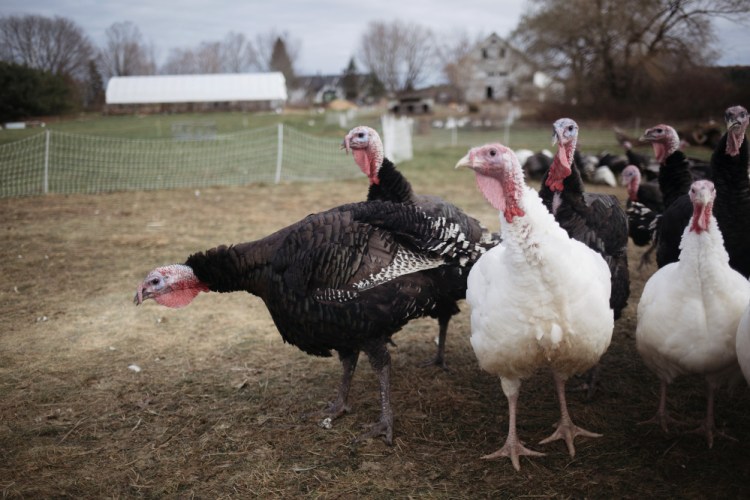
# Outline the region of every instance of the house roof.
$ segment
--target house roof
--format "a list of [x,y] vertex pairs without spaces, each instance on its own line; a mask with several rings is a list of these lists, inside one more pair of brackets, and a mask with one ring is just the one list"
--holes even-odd
[[287,100],[285,77],[279,71],[269,73],[248,73],[226,74],[136,76],[114,77],[109,80],[106,91],[106,104],[174,103],[189,102],[265,101],[270,100]]

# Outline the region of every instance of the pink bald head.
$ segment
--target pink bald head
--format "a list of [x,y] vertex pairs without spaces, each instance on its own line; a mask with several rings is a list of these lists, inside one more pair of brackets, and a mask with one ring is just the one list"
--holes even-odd
[[638,191],[641,179],[641,174],[639,168],[634,165],[628,165],[623,170],[621,175],[622,185],[626,187],[630,201],[638,201]]
[[739,150],[745,138],[746,131],[750,117],[747,110],[742,106],[732,106],[725,111],[725,121],[727,128],[727,135],[726,154],[733,157],[739,155]]
[[187,305],[201,292],[208,292],[209,288],[197,278],[189,266],[177,264],[157,268],[150,272],[146,278],[138,288],[134,300],[135,304],[139,305],[150,297],[160,304],[172,308],[179,308]]
[[680,146],[679,136],[672,126],[661,124],[647,129],[644,134],[640,139],[643,142],[650,142],[654,151],[654,156],[659,163],[663,164],[667,157],[676,151]]
[[525,184],[523,177],[523,171],[515,154],[511,149],[497,143],[473,148],[457,163],[456,168],[465,167],[475,171],[477,184],[480,190],[493,207],[504,213],[505,221],[512,222],[515,217],[526,215],[520,204]]
[[693,206],[693,216],[691,220],[690,230],[699,234],[704,231],[708,230],[712,214],[712,210],[716,194],[714,185],[711,181],[705,180],[699,180],[692,184],[689,192],[689,196]]
[[379,135],[374,129],[366,126],[359,126],[352,129],[345,137],[342,144],[342,148],[348,152],[351,151],[357,164],[362,171],[370,180],[371,184],[379,184],[378,172],[382,164],[384,156],[383,145]]
[[557,153],[554,158],[549,170],[545,184],[553,191],[563,191],[563,180],[570,175],[578,134],[578,126],[576,122],[569,118],[562,118],[553,123],[553,144],[556,143],[558,147]]

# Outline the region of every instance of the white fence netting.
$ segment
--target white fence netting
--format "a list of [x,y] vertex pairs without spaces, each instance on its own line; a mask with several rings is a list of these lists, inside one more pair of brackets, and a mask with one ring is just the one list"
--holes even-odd
[[361,174],[351,158],[340,151],[340,141],[312,136],[288,127],[278,125],[233,134],[217,135],[201,140],[170,139],[139,140],[89,136],[53,131],[46,131],[24,140],[0,146],[0,197],[22,196],[49,193],[97,193],[110,191],[156,189],[296,181],[327,180],[353,178]]

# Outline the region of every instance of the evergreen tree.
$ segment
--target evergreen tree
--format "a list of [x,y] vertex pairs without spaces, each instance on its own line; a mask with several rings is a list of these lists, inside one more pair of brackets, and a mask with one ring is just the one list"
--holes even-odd
[[385,96],[387,92],[384,84],[378,77],[375,73],[370,73],[366,76],[364,85],[366,94],[370,99],[377,100]]
[[0,121],[16,120],[28,117],[60,114],[72,108],[71,87],[63,76],[17,64],[0,61],[0,88],[4,89],[0,95]]
[[85,109],[94,110],[98,110],[102,108],[105,100],[105,94],[102,76],[97,66],[96,62],[92,59],[89,63],[88,74],[84,96],[84,105]]
[[346,99],[354,101],[358,98],[360,92],[359,85],[359,76],[354,58],[352,57],[346,69],[343,74],[342,81],[342,86]]
[[275,42],[273,48],[270,63],[270,70],[275,71],[282,72],[286,80],[286,84],[288,88],[294,88],[296,85],[296,79],[291,60],[287,52],[285,44],[281,37],[278,37]]

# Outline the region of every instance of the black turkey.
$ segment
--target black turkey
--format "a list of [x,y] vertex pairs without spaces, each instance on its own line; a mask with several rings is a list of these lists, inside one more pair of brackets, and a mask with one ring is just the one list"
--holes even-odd
[[[630,293],[630,286],[627,254],[628,234],[627,216],[616,196],[598,193],[585,192],[580,173],[573,158],[578,136],[578,125],[572,119],[563,118],[556,121],[553,126],[553,140],[558,144],[558,151],[550,168],[543,179],[539,193],[543,203],[570,237],[583,243],[603,257],[610,270],[611,288],[609,303],[614,312],[614,320],[618,319],[626,306]],[[593,397],[597,383],[599,364],[586,375],[587,381],[585,385],[588,398]]]
[[578,134],[578,126],[572,119],[562,118],[554,123],[553,129],[554,139],[558,145],[558,151],[550,168],[543,179],[539,193],[545,205],[570,237],[584,243],[602,256],[610,267],[612,285],[610,303],[615,319],[619,318],[626,305],[630,293],[627,254],[628,231],[626,215],[617,198],[613,195],[586,192],[578,168],[573,160]]
[[[464,213],[461,209],[439,197],[415,194],[410,183],[389,159],[384,156],[383,144],[379,135],[374,129],[366,126],[359,126],[354,128],[345,136],[342,147],[352,152],[356,163],[369,179],[370,183],[367,199],[398,202],[417,206],[429,216],[435,218],[445,218],[458,224],[462,233],[467,236],[467,244],[483,246],[486,250],[493,247],[502,239],[496,234],[490,233],[480,222]],[[437,317],[439,324],[438,346],[436,356],[425,364],[434,364],[446,369],[445,348],[448,324],[452,316],[459,312],[457,301],[465,298],[467,277],[471,266],[451,266],[432,271],[440,275],[435,278],[441,280],[445,289],[443,296],[446,300],[438,304],[431,316]]]
[[418,208],[404,204],[377,201],[344,205],[306,218],[259,240],[228,246],[222,246],[191,255],[184,264],[161,267],[152,271],[138,288],[135,299],[137,305],[150,298],[168,307],[184,307],[200,292],[250,292],[264,301],[283,339],[310,355],[329,356],[336,350],[344,369],[337,399],[322,412],[331,421],[349,411],[348,392],[361,350],[367,354],[380,382],[381,414],[377,423],[359,438],[384,436],[387,443],[392,443],[393,414],[390,402],[390,356],[387,347],[392,335],[412,319],[434,314],[439,305],[451,300],[440,271],[471,264],[484,252],[484,247],[471,244],[459,224],[447,218],[431,219]]
[[[750,276],[750,180],[748,176],[748,148],[745,133],[748,126],[749,116],[747,110],[741,106],[734,106],[726,109],[725,118],[727,131],[720,139],[711,159],[711,177],[716,189],[716,200],[713,211],[724,239],[724,244],[730,259],[730,266],[746,277]],[[692,215],[692,206],[688,194],[684,194],[671,205],[666,208],[658,224],[657,259],[658,266],[662,267],[679,259],[680,244],[682,231]]]
[[624,168],[621,175],[622,183],[626,188],[628,195],[626,206],[626,212],[628,219],[628,233],[636,246],[645,246],[651,243],[655,227],[656,218],[663,212],[664,206],[661,192],[657,183],[653,181],[649,182],[642,182],[641,170],[637,166],[631,164]]

